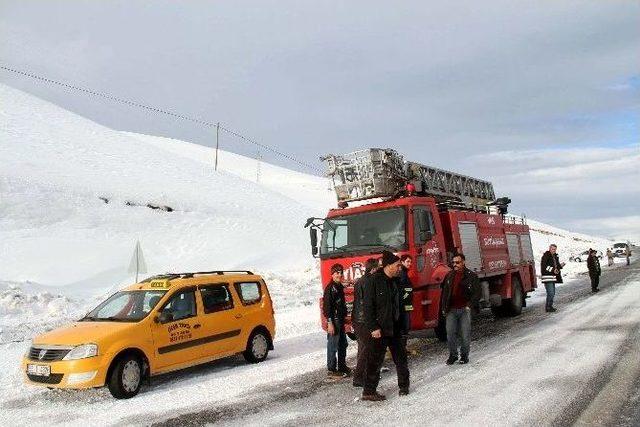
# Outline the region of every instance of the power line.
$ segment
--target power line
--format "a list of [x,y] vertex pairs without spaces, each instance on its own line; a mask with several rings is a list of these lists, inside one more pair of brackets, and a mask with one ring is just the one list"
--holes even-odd
[[204,120],[195,118],[164,109],[144,104],[124,98],[59,81],[28,72],[0,65],[0,69],[19,75],[31,78],[35,80],[59,86],[127,105],[166,115],[208,127],[216,127],[246,142],[257,146],[265,150],[273,153],[288,160],[317,172],[321,172],[319,169],[302,161],[297,159],[291,155],[282,152],[267,145],[263,144],[216,123],[209,122]]
[[220,129],[247,142],[255,145],[262,148],[267,151],[273,152],[273,153],[289,160],[303,166],[316,171],[319,171],[319,169],[312,166],[291,156],[281,152],[271,147],[257,142],[248,138],[229,129],[224,127],[221,124]]

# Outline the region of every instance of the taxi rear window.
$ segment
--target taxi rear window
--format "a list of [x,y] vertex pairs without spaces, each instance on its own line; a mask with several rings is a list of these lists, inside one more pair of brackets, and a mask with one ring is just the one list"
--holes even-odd
[[241,282],[235,284],[236,290],[240,297],[243,304],[248,305],[258,303],[261,299],[262,295],[261,288],[261,284],[258,282]]

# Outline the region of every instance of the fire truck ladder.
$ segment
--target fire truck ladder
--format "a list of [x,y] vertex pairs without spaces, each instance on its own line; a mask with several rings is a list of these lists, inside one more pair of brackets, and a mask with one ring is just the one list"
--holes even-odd
[[408,178],[416,185],[417,192],[435,196],[439,199],[467,201],[476,204],[488,204],[492,202],[496,199],[492,183],[482,180],[440,169],[412,162],[407,162],[406,166]]

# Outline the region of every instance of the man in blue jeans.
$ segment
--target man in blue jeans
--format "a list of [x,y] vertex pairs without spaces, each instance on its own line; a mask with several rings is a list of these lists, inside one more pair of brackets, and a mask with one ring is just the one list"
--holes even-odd
[[453,270],[448,273],[443,282],[440,303],[441,313],[446,319],[446,327],[449,355],[446,364],[451,365],[457,361],[460,355],[460,364],[469,363],[471,320],[471,309],[478,310],[481,291],[478,276],[465,266],[465,255],[460,253],[453,256]]
[[351,370],[346,365],[346,360],[347,340],[344,326],[347,314],[347,310],[344,291],[344,287],[342,283],[343,277],[343,267],[337,263],[331,267],[331,281],[325,287],[323,298],[323,313],[327,321],[327,361],[328,377],[341,378],[351,375]]

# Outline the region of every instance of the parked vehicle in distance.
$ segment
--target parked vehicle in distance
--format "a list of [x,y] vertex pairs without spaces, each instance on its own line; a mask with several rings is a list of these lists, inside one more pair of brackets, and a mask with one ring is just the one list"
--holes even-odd
[[619,257],[625,257],[626,255],[626,251],[629,245],[626,243],[620,242],[613,244],[613,250],[614,256]]
[[155,276],[116,292],[77,322],[35,337],[21,364],[27,383],[55,388],[77,389],[107,386],[115,399],[130,398],[138,394],[143,378],[204,363],[240,353],[251,363],[264,361],[272,348],[275,335],[275,322],[272,301],[263,278],[248,271],[237,272],[214,271],[210,272],[179,273]]
[[[587,250],[576,254],[570,255],[568,259],[570,260],[568,261],[579,262],[586,262],[587,259],[589,255],[589,250]],[[602,259],[603,258],[603,254],[601,251],[597,251],[597,255],[596,255],[598,259]]]

